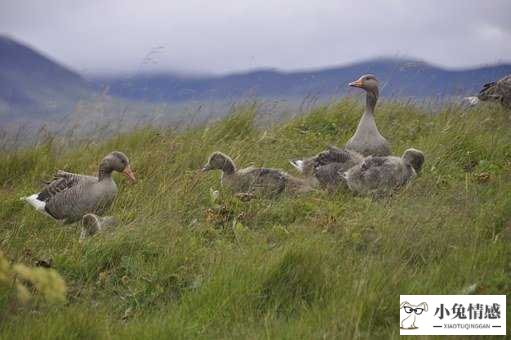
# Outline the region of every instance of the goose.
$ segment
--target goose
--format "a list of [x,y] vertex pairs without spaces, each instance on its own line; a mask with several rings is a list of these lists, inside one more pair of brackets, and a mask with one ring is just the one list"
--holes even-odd
[[423,152],[416,149],[410,148],[403,153],[402,157],[392,156],[372,156],[366,157],[363,161],[342,174],[342,176],[345,180],[348,187],[352,192],[361,195],[376,195],[390,193],[391,191],[404,185],[414,178],[421,170],[425,159]]
[[239,196],[246,194],[249,196],[257,195],[270,196],[274,196],[283,192],[296,193],[304,193],[313,190],[312,184],[306,181],[292,176],[278,169],[249,167],[237,170],[235,164],[231,158],[225,154],[217,151],[211,154],[207,162],[202,169],[202,171],[218,170],[222,170],[221,184],[231,190]]
[[499,80],[485,84],[482,89],[479,93],[477,97],[480,101],[493,101],[500,102],[504,106],[511,109],[511,75],[507,75]]
[[341,174],[360,162],[365,158],[362,155],[354,151],[337,148],[334,146],[328,146],[326,150],[308,159],[291,161],[291,164],[303,174],[307,178],[314,178],[322,188],[335,189],[345,182]]
[[[391,151],[389,142],[381,135],[376,125],[374,117],[374,109],[378,99],[379,94],[378,81],[374,75],[370,74],[362,75],[358,80],[349,83],[349,86],[364,89],[366,92],[366,106],[365,111],[360,120],[354,135],[348,141],[343,148],[328,147],[326,150],[312,157],[302,160],[291,160],[290,162],[298,171],[306,176],[315,176],[321,185],[335,185],[343,182],[338,174],[357,164],[366,156],[372,155],[377,156],[385,156],[390,155]],[[332,163],[339,163],[335,165],[329,165]]]
[[365,74],[355,81],[348,84],[352,87],[360,88],[366,91],[366,106],[364,114],[360,120],[355,133],[346,144],[345,149],[355,151],[365,156],[387,156],[391,154],[390,144],[380,133],[376,125],[374,115],[374,111],[379,95],[379,90],[378,81],[374,75],[370,74]]
[[101,213],[110,206],[117,194],[117,186],[112,177],[112,171],[120,172],[127,177],[131,182],[135,182],[135,177],[131,169],[129,161],[127,157],[124,153],[117,151],[113,151],[101,160],[99,167],[98,176],[89,176],[71,173],[59,170],[51,181],[47,182],[42,191],[22,199],[31,205],[38,211],[62,223],[67,224],[75,222],[81,219],[86,213]]
[[82,242],[87,238],[92,236],[99,232],[101,232],[106,229],[111,227],[115,227],[118,223],[117,219],[112,216],[107,216],[101,217],[95,214],[89,213],[82,216],[82,227],[79,241]]

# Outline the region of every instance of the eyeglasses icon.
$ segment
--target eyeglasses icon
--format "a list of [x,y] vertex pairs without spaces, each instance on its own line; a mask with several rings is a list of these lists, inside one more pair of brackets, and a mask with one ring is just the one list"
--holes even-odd
[[404,309],[405,312],[409,314],[411,314],[413,311],[416,315],[420,315],[425,310],[422,308],[414,308],[407,306],[405,306]]

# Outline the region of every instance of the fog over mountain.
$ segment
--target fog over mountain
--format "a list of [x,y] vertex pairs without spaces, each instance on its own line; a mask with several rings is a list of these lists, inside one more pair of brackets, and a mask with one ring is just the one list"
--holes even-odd
[[[372,72],[380,79],[383,96],[395,98],[411,98],[420,100],[426,98],[447,99],[453,96],[467,95],[477,92],[483,84],[511,73],[511,64],[505,64],[462,70],[446,70],[420,61],[405,59],[374,59],[349,65],[306,71],[286,72],[272,69],[252,71],[215,76],[187,75],[164,72],[140,72],[128,75],[86,78],[56,62],[52,58],[4,35],[0,40],[0,118],[11,120],[29,117],[44,120],[48,117],[59,117],[79,111],[81,117],[96,115],[99,109],[96,104],[100,103],[101,111],[107,105],[115,112],[124,111],[141,103],[165,104],[164,114],[173,115],[188,103],[204,104],[211,103],[225,103],[224,107],[247,99],[276,100],[299,103],[306,98],[314,98],[318,100],[331,100],[349,93],[361,93],[348,88],[347,84],[362,74]],[[151,115],[152,110],[141,110],[146,115]]]
[[82,76],[38,52],[16,41],[5,36],[0,36],[0,116],[11,115],[27,115],[34,114],[41,115],[59,111],[69,111],[80,97],[90,95],[93,89]]
[[108,93],[116,96],[138,100],[157,102],[177,102],[188,101],[229,100],[234,101],[246,98],[255,98],[299,100],[312,96],[324,100],[335,98],[348,93],[360,93],[351,89],[346,85],[365,73],[374,73],[381,82],[382,95],[388,97],[422,99],[426,98],[445,99],[455,96],[462,96],[477,93],[483,84],[511,73],[511,63],[463,70],[447,70],[420,61],[405,59],[381,59],[359,62],[354,64],[311,71],[285,72],[277,70],[259,70],[222,76],[187,76],[162,73],[153,73],[121,77],[113,77],[95,78],[96,85],[108,88]]

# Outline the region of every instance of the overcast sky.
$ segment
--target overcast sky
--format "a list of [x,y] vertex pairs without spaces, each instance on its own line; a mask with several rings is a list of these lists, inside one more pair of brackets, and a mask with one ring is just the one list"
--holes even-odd
[[347,0],[203,0],[144,0],[0,0],[0,32],[25,42],[57,60],[85,74],[143,71],[160,69],[176,71],[220,73],[267,67],[289,70],[339,65],[380,56],[414,57],[443,66],[454,68],[511,61],[511,0],[424,0],[420,1],[400,0],[375,1]]

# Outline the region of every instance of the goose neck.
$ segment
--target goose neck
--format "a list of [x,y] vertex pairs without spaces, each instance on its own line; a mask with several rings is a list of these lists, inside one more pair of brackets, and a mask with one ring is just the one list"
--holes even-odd
[[223,166],[222,170],[225,175],[232,175],[236,170],[234,164],[231,162],[225,162],[224,166]]
[[373,90],[367,90],[366,97],[366,108],[365,112],[368,114],[373,115],[374,111],[378,98],[379,94],[377,89]]
[[98,173],[98,180],[101,181],[108,179],[111,179],[112,170],[103,164],[100,164],[100,165]]

